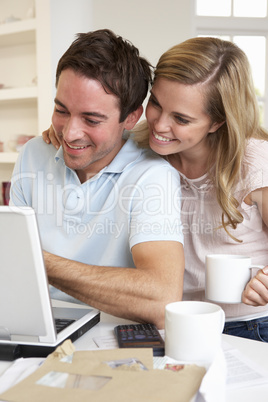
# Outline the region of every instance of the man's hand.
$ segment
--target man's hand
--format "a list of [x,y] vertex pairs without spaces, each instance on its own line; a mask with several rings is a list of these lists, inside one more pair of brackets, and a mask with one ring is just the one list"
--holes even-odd
[[258,271],[256,275],[248,282],[242,295],[242,302],[249,305],[254,306],[265,306],[268,302],[268,265]]
[[45,130],[42,134],[43,140],[48,144],[52,143],[53,146],[57,149],[59,149],[60,145],[60,143],[56,134],[54,130],[52,124],[49,129]]

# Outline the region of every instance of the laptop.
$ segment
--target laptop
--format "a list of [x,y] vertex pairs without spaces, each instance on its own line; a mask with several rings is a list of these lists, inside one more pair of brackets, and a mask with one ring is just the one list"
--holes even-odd
[[[57,302],[50,299],[48,280],[44,263],[41,244],[35,212],[31,207],[0,206],[0,360],[13,360],[19,357],[45,357],[49,354],[66,339],[74,341],[99,322],[101,312],[88,306],[76,308],[76,304],[66,303],[67,307],[56,306]],[[59,330],[55,329],[59,323]]]

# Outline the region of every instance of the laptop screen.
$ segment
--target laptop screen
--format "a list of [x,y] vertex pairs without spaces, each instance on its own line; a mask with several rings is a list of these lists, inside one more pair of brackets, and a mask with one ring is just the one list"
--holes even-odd
[[13,340],[17,338],[36,336],[48,336],[52,341],[55,337],[54,320],[52,314],[46,273],[43,260],[43,256],[41,247],[36,219],[33,209],[26,207],[18,207],[0,206],[0,272],[1,276],[0,285],[0,340],[7,339]]

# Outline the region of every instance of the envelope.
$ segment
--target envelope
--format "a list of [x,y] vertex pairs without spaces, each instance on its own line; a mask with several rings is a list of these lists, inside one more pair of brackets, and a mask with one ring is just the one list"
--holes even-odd
[[179,366],[179,369],[165,370],[153,369],[153,354],[151,348],[135,349],[122,349],[83,351],[76,351],[71,341],[66,341],[50,355],[49,355],[40,368],[27,378],[4,393],[0,395],[0,400],[16,402],[82,402],[86,401],[103,402],[117,402],[123,400],[130,402],[144,401],[149,402],[189,402],[196,394],[206,372],[205,368],[194,365]]

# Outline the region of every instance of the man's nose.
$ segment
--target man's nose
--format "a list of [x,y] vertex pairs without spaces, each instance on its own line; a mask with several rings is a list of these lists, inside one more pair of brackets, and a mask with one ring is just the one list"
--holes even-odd
[[62,130],[63,137],[66,142],[71,142],[77,140],[78,140],[83,137],[83,131],[80,124],[79,125],[79,121],[75,118],[70,117],[66,123],[65,124]]

